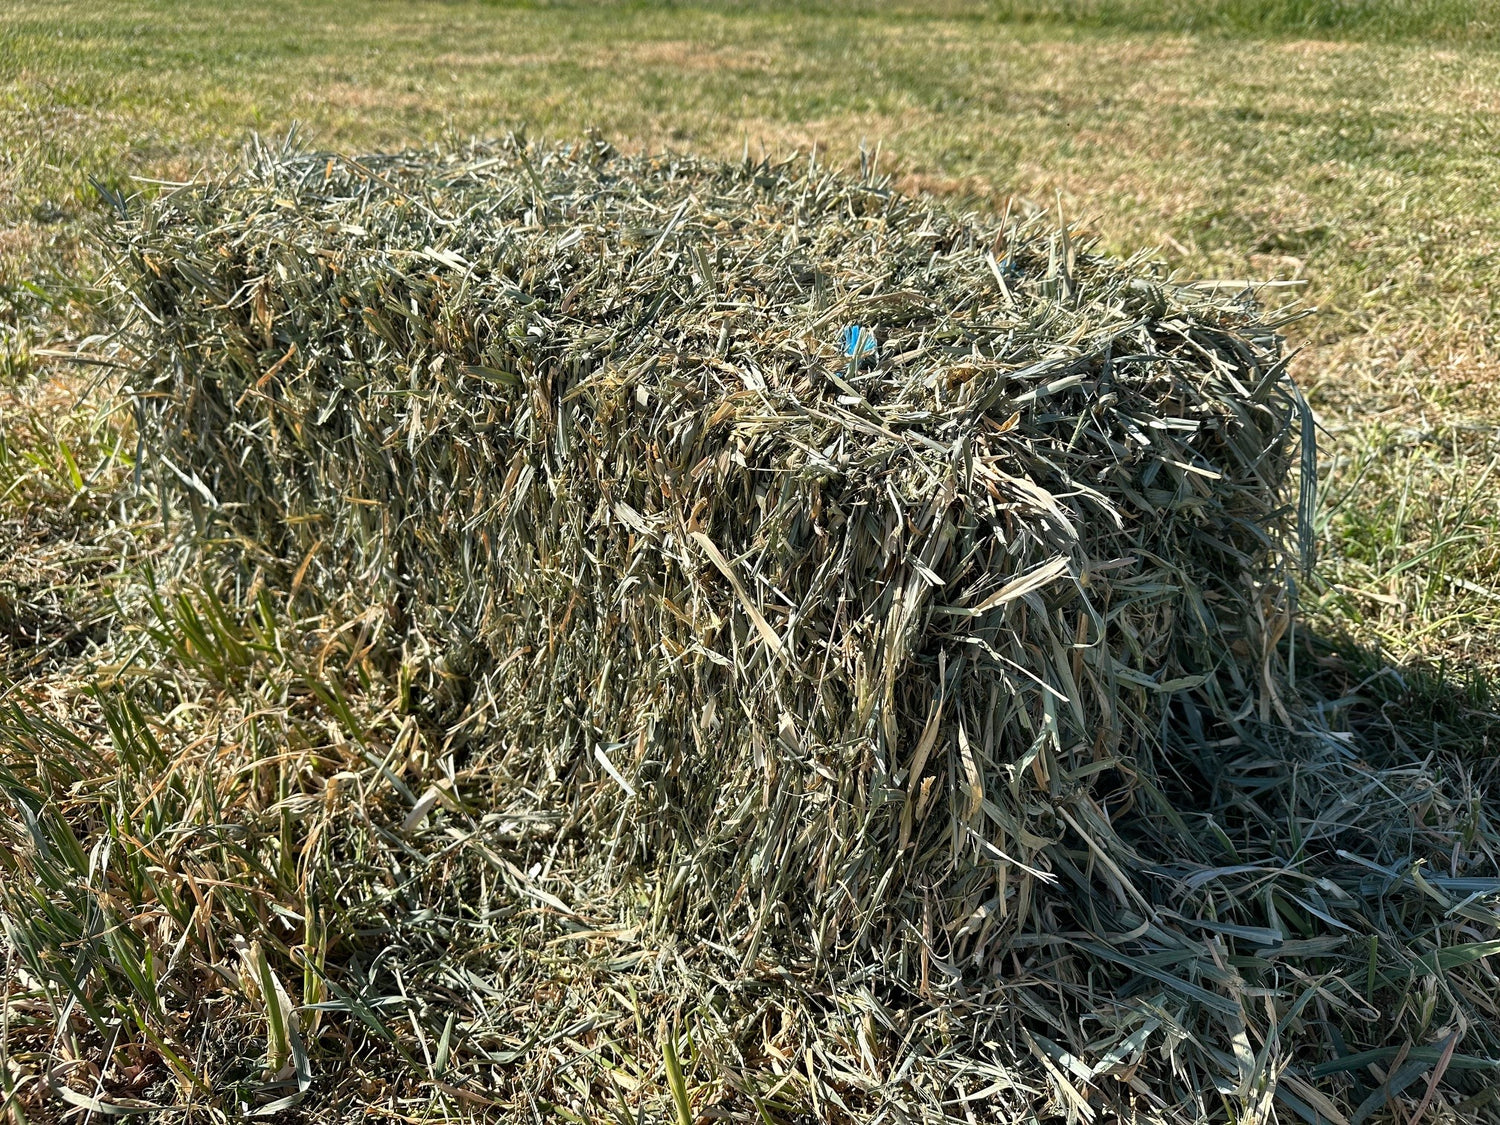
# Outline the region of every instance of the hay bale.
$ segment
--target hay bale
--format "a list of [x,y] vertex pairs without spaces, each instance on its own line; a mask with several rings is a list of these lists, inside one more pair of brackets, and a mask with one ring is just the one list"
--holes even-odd
[[[1143,263],[1101,257],[1040,217],[996,223],[900,196],[872,175],[850,178],[791,163],[725,164],[679,157],[624,159],[599,144],[550,151],[510,145],[368,158],[262,153],[239,175],[167,194],[118,224],[119,278],[134,309],[135,404],[160,479],[203,530],[241,543],[284,589],[356,608],[385,605],[388,644],[442,655],[424,707],[450,706],[460,737],[487,748],[498,799],[559,812],[637,915],[694,933],[740,963],[814,964],[907,982],[988,967],[1023,927],[1096,929],[1096,910],[1133,906],[1129,879],[1101,849],[1113,817],[1146,791],[1172,700],[1200,723],[1275,707],[1276,643],[1290,610],[1288,559],[1296,522],[1287,494],[1299,402],[1283,371],[1280,338],[1247,298],[1170,284]],[[1090,848],[1107,860],[1060,897],[1047,886]]]

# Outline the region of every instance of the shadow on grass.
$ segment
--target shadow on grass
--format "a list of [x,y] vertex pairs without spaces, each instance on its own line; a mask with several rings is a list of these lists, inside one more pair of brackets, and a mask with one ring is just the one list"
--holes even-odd
[[[1211,722],[1179,701],[1167,724],[1167,750],[1136,809],[1114,821],[1153,906],[1203,938],[1214,968],[1180,975],[1262,998],[1275,1019],[1246,1021],[1247,1042],[1258,1059],[1296,1041],[1272,1087],[1281,1107],[1313,1125],[1334,1119],[1326,1097],[1350,1123],[1412,1112],[1418,1104],[1443,1106],[1462,1120],[1500,1120],[1495,1094],[1500,1067],[1500,1012],[1490,958],[1500,953],[1500,762],[1496,684],[1473,670],[1393,665],[1351,643],[1302,633],[1297,643],[1293,728],[1247,715]],[[1149,969],[1190,960],[1149,925],[1130,948],[1140,962],[1118,995],[1143,994],[1159,986]]]

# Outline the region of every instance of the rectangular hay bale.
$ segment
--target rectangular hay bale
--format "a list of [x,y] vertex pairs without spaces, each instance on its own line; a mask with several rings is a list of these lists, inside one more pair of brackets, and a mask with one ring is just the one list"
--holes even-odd
[[[908,977],[936,925],[955,973],[990,963],[1041,908],[1064,839],[1127,809],[1160,748],[1164,711],[1175,698],[1210,718],[1275,707],[1276,642],[1289,617],[1296,512],[1288,497],[1300,403],[1283,369],[1280,338],[1246,297],[1173,284],[1144,264],[1101,257],[1040,215],[1001,224],[901,196],[876,177],[827,174],[802,162],[725,164],[681,157],[622,158],[599,143],[546,150],[509,145],[367,158],[265,153],[238,175],[163,195],[117,225],[118,277],[131,307],[138,417],[164,484],[203,530],[247,542],[278,583],[354,611],[383,605],[389,644],[435,655],[423,709],[462,728],[493,770],[495,799],[555,809],[598,850],[601,875],[634,894],[637,913],[693,931],[747,964],[773,950],[786,963],[883,966]],[[1075,900],[1056,899],[1048,924],[1083,927]]]

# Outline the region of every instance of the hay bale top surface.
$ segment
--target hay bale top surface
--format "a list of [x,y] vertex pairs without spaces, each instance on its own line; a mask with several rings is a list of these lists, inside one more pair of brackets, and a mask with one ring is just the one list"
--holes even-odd
[[[521,149],[382,157],[264,159],[255,176],[168,198],[152,212],[149,244],[177,276],[161,284],[247,311],[271,337],[269,292],[305,273],[344,299],[303,327],[332,329],[330,318],[358,318],[395,353],[328,354],[310,330],[289,371],[353,360],[361,375],[408,372],[425,360],[485,339],[501,366],[464,371],[471,379],[511,380],[501,336],[527,339],[522,358],[585,362],[642,377],[699,363],[704,390],[796,396],[846,417],[851,406],[873,408],[903,436],[952,444],[953,428],[995,409],[1036,405],[1070,388],[1052,385],[1112,355],[1111,376],[1132,383],[1174,358],[1236,367],[1279,343],[1246,294],[1168,284],[1140,259],[1122,262],[1095,255],[1035,211],[1026,221],[988,223],[894,193],[885,181],[818,172],[802,161],[739,166],[681,157],[623,159],[597,148],[525,154]],[[846,327],[872,329],[879,349],[844,388]],[[1221,328],[1224,357],[1201,356],[1192,335]],[[235,341],[201,338],[199,348],[223,346],[225,355],[200,357],[235,364],[262,359],[235,353]],[[449,322],[458,311],[478,314],[468,323]]]

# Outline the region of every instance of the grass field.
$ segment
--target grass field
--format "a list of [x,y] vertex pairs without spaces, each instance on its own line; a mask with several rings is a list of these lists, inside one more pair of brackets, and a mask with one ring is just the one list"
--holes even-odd
[[[1333,640],[1351,666],[1393,683],[1384,712],[1361,719],[1423,757],[1425,740],[1446,739],[1480,772],[1497,721],[1489,686],[1500,671],[1500,291],[1500,18],[1481,0],[1069,0],[547,4],[329,0],[225,6],[205,0],[11,0],[0,12],[0,675],[0,702],[109,721],[139,739],[136,720],[81,692],[86,678],[124,675],[118,655],[137,643],[160,660],[151,682],[175,693],[177,716],[208,713],[225,691],[291,730],[313,674],[304,652],[275,640],[269,617],[237,626],[202,601],[116,603],[118,571],[150,565],[160,548],[149,511],[124,507],[133,439],[107,398],[82,394],[97,370],[61,362],[57,353],[94,349],[87,297],[102,267],[85,233],[102,205],[92,181],[127,192],[194,178],[229,161],[253,132],[276,137],[295,125],[316,146],[358,151],[524,129],[564,139],[596,128],[622,148],[674,146],[715,154],[813,149],[835,166],[872,147],[903,186],[998,210],[1013,198],[1060,210],[1116,252],[1154,246],[1170,267],[1195,278],[1280,280],[1318,313],[1294,327],[1295,368],[1322,426],[1321,566],[1304,594],[1303,627]],[[34,1078],[0,1046],[0,1118],[38,1105]],[[25,731],[9,718],[0,743],[9,768],[59,732]],[[263,873],[275,902],[296,898],[296,870]],[[420,1108],[391,1101],[369,1076],[365,1096],[398,1116]],[[358,720],[374,731],[393,723],[375,698]],[[87,750],[78,747],[74,795],[92,786]],[[454,1094],[453,1115],[490,1109]],[[348,639],[328,636],[330,648],[358,663]],[[566,1023],[546,1042],[562,1058]]]
[[[1497,294],[1489,283],[1500,247],[1493,152],[1500,95],[1500,56],[1488,47],[1494,21],[1463,30],[1481,9],[1458,3],[1062,3],[1046,0],[994,8],[949,0],[929,5],[506,5],[318,3],[236,8],[232,19],[191,0],[13,4],[6,10],[0,52],[0,105],[8,146],[0,176],[7,362],[16,367],[92,269],[78,249],[80,225],[96,199],[88,180],[185,179],[233,154],[253,129],[274,136],[296,123],[319,145],[367,149],[525,126],[536,134],[569,136],[594,127],[626,146],[676,145],[716,153],[817,147],[835,164],[876,143],[906,185],[997,207],[1014,194],[1086,219],[1111,249],[1157,246],[1170,265],[1197,277],[1298,279],[1319,315],[1301,331],[1299,371],[1328,428],[1330,477],[1327,613],[1395,658],[1495,663],[1499,601],[1490,436]],[[1059,17],[1081,12],[1105,27],[1077,27]],[[1202,34],[1172,32],[1191,13]],[[1433,26],[1436,44],[1414,33]]]

